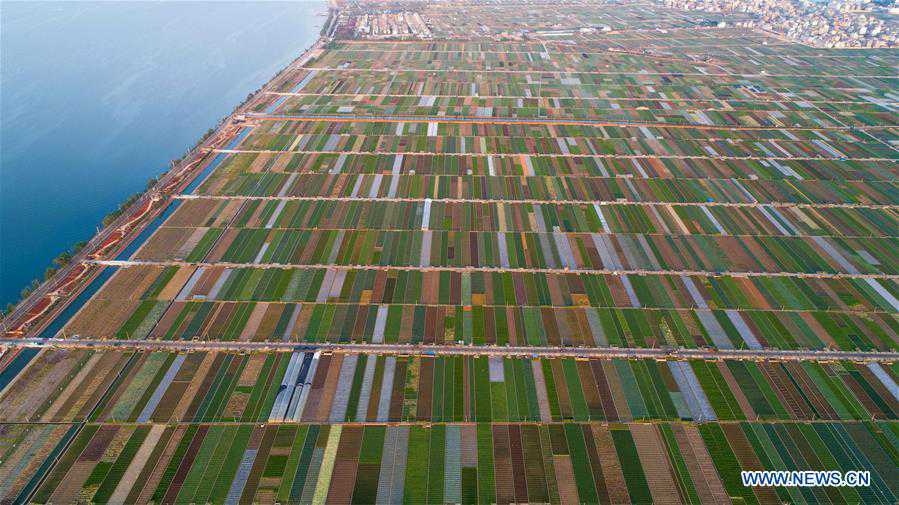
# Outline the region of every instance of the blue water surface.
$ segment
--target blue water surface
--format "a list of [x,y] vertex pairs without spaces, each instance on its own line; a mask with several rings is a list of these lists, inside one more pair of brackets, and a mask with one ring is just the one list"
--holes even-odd
[[77,241],[90,238],[102,218],[132,194],[143,189],[149,177],[156,176],[247,96],[315,41],[328,11],[325,2],[32,2],[1,2],[0,7],[0,208],[0,305],[17,300],[19,291],[50,264],[51,259]]

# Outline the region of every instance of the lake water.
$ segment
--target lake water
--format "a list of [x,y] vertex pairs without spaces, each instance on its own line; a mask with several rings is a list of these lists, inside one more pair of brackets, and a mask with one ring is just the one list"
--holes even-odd
[[18,292],[50,264],[51,259],[77,241],[91,238],[103,216],[161,172],[246,97],[314,42],[326,18],[327,4],[320,2],[1,2],[0,7],[0,89],[0,307],[18,299]]

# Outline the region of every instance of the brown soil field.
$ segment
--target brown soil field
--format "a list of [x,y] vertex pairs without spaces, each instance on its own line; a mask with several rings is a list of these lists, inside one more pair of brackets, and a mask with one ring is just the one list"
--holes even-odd
[[[174,428],[174,431],[168,439],[166,444],[158,447],[159,454],[156,460],[156,464],[152,467],[150,472],[145,472],[141,474],[145,483],[139,497],[134,501],[140,503],[148,503],[163,476],[165,470],[188,428],[187,426],[181,425]],[[129,499],[133,498],[129,494]]]
[[117,373],[124,367],[130,355],[130,353],[114,352],[104,352],[94,366],[87,372],[77,376],[78,382],[73,381],[75,388],[67,389],[68,393],[75,392],[75,394],[61,395],[49,410],[44,420],[52,415],[52,420],[83,419],[106,391],[109,384],[114,380]]
[[[0,454],[6,454],[5,458],[0,463],[0,476],[13,477],[5,483],[7,487],[2,490],[5,496],[16,496],[25,487],[41,465],[49,458],[50,454],[70,427],[69,425],[39,426],[32,426],[0,424]],[[14,449],[11,444],[16,444]]]
[[159,294],[157,298],[161,300],[173,300],[181,290],[185,283],[189,280],[195,269],[195,267],[180,267]]
[[242,202],[238,200],[227,201],[211,200],[184,200],[178,209],[165,223],[165,227],[223,227],[229,222],[240,207]]
[[51,501],[55,503],[69,503],[84,502],[79,499],[79,493],[84,483],[91,474],[96,463],[115,434],[117,427],[103,426],[91,440],[77,460],[67,472],[51,496]]
[[178,248],[174,253],[174,259],[184,259],[195,249],[197,245],[202,239],[208,230],[208,228],[194,228],[189,236]]
[[272,157],[277,155],[270,153],[260,153],[256,158],[250,165],[247,171],[251,173],[259,173],[265,171],[266,167],[269,163]]
[[248,357],[247,362],[242,372],[237,384],[238,387],[249,387],[254,386],[268,357],[266,354],[254,354]]
[[93,364],[99,357],[94,358],[89,352],[76,350],[63,350],[56,352],[42,352],[29,365],[26,370],[22,371],[13,382],[9,384],[0,400],[0,421],[28,421],[37,420],[48,407],[47,402],[66,387],[71,379],[79,373],[79,369],[83,363]]
[[214,200],[186,200],[181,202],[178,208],[168,219],[164,224],[165,227],[194,227],[199,226],[208,219],[216,210],[220,206],[222,202]]
[[646,476],[655,503],[672,503],[672,498],[678,496],[677,487],[674,481],[666,452],[665,446],[655,426],[646,424],[630,427],[640,460]]
[[240,229],[230,228],[223,232],[214,248],[207,254],[207,261],[212,262],[220,261],[239,233]]
[[246,341],[253,340],[259,337],[257,334],[257,330],[260,324],[261,324],[267,308],[266,304],[257,304],[254,308],[240,336],[240,340]]
[[130,316],[140,303],[139,301],[94,300],[93,302],[84,306],[60,332],[61,336],[70,337],[76,335],[95,338],[113,338],[116,332]]
[[185,242],[189,240],[195,230],[191,228],[168,228],[164,227],[157,230],[149,240],[136,252],[135,257],[144,260],[164,260],[173,258],[177,252]]
[[116,272],[95,296],[94,300],[138,300],[146,291],[160,274],[164,271],[164,267],[156,266],[145,266],[133,266],[118,268]]
[[284,304],[266,303],[261,305],[265,306],[265,313],[261,322],[257,329],[255,339],[258,340],[269,340],[276,339],[280,336],[274,334],[283,312],[288,306]]
[[193,299],[205,297],[210,293],[216,282],[224,270],[224,267],[207,267],[204,271],[193,287],[188,295],[188,299]]
[[610,503],[627,503],[630,501],[627,487],[610,432],[605,428],[598,426],[592,426],[593,436],[599,458],[602,465],[602,471],[605,481],[606,491],[610,498]]

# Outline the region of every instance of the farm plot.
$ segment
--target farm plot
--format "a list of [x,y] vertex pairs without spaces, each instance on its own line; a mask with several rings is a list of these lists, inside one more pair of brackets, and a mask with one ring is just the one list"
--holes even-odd
[[[665,28],[673,30],[681,29],[680,37],[687,36],[701,40],[720,41],[712,35],[693,28],[696,22],[704,18],[694,13],[672,10],[651,2],[639,2],[632,8],[621,8],[595,9],[595,4],[586,2],[572,2],[564,8],[557,6],[536,6],[534,10],[523,10],[517,5],[491,4],[476,4],[466,5],[466,12],[464,16],[456,8],[440,4],[429,5],[422,13],[431,23],[430,29],[439,43],[449,44],[459,39],[473,46],[492,46],[498,35],[505,33],[514,33],[521,30],[550,31],[555,30],[560,26],[609,26],[613,31],[611,37],[637,37],[651,41],[656,38],[650,30],[641,30],[641,28]],[[567,30],[565,36],[581,39],[577,30]],[[752,32],[729,30],[745,37],[753,37]],[[486,19],[492,20],[489,24],[482,22]],[[725,40],[734,36],[727,34]]]
[[[107,378],[119,371],[99,368],[110,362],[120,366],[121,355],[99,352],[85,357],[88,363],[66,389],[51,383],[39,390],[8,389],[0,397],[5,422],[43,421],[154,422],[510,422],[677,420],[701,422],[747,420],[896,420],[899,415],[899,399],[895,395],[897,372],[895,365],[808,362],[600,360],[440,356],[415,357],[371,354],[336,354],[311,352],[239,354],[223,352],[162,353],[138,352],[128,358],[115,382],[105,384],[103,399],[81,384],[81,376],[104,373]],[[72,373],[68,351],[44,351],[39,358],[45,376],[58,377]],[[57,407],[64,402],[98,406],[89,420],[83,410]],[[12,409],[24,402],[51,406],[33,414]],[[37,372],[24,370],[14,384],[28,384]]]
[[161,228],[136,255],[136,259],[154,261],[221,262],[229,264],[379,266],[383,267],[516,269],[656,272],[765,273],[791,273],[898,274],[899,264],[893,252],[899,244],[899,237],[852,238],[811,236],[675,235],[600,233],[569,233],[537,221],[537,228],[547,228],[536,232],[462,232],[431,230],[280,229],[258,228]]
[[[425,116],[440,117],[542,119],[548,116],[563,121],[573,119],[613,123],[660,123],[696,127],[739,127],[780,126],[819,128],[823,123],[827,127],[838,127],[826,110],[810,111],[795,103],[778,101],[765,103],[733,101],[665,101],[658,98],[625,97],[604,99],[584,98],[532,97],[555,84],[556,79],[537,79],[518,83],[518,89],[502,90],[503,85],[475,77],[468,82],[461,78],[450,90],[441,82],[429,85],[424,92],[432,95],[339,94],[284,94],[275,113],[284,115],[299,114],[352,114],[366,116]],[[852,126],[888,125],[889,113],[874,103],[862,102],[848,105],[841,114]],[[622,82],[607,86],[602,83],[587,82],[580,86],[583,77],[562,77],[562,81],[575,81],[580,87],[576,95],[589,95],[591,91],[608,94],[608,89],[625,88]],[[843,151],[837,147],[811,142],[802,151],[794,150],[795,155],[804,152],[814,157],[831,157],[838,159]],[[357,81],[370,89],[374,85],[366,78],[360,78],[351,73],[337,71],[323,87],[329,91],[346,81]],[[873,144],[856,149],[851,146],[843,146],[860,157],[877,157],[888,153]],[[487,94],[507,92],[510,95],[492,96],[469,95],[471,88]],[[415,81],[404,82],[394,79],[391,85],[395,89],[403,85],[414,87]],[[786,138],[788,145],[794,148],[798,146]],[[404,78],[392,72],[386,76]]]
[[[617,157],[609,155],[589,155],[545,156],[540,154],[523,156],[508,153],[484,154],[473,152],[450,154],[403,153],[399,154],[379,154],[309,151],[298,145],[288,152],[264,152],[242,151],[227,158],[219,171],[200,187],[204,194],[227,194],[241,188],[245,191],[275,184],[277,192],[286,186],[285,175],[308,173],[331,174],[414,174],[438,176],[463,176],[520,177],[532,174],[540,176],[562,176],[673,179],[705,179],[778,180],[798,174],[804,180],[859,181],[884,181],[896,177],[895,163],[888,161],[781,159],[776,166],[763,159],[722,159],[693,156],[689,157],[642,155]],[[198,212],[204,213],[209,210],[200,208]],[[255,181],[257,186],[248,186]],[[466,147],[473,141],[466,141]],[[633,134],[624,130],[625,135]]]
[[[709,39],[706,34],[689,34],[680,30],[673,31],[692,43],[678,52],[687,56],[655,54],[650,51],[637,55],[616,47],[603,52],[594,51],[589,42],[585,40],[586,51],[580,51],[570,43],[525,41],[483,44],[461,41],[408,41],[400,42],[369,40],[343,41],[334,46],[331,51],[316,61],[317,65],[331,67],[350,62],[343,68],[414,68],[419,64],[472,70],[509,69],[520,66],[547,73],[592,71],[609,63],[617,64],[624,68],[636,62],[644,62],[654,68],[666,65],[681,65],[691,62],[695,68],[709,63],[711,59],[690,61],[691,55],[702,54],[703,50],[716,52],[714,64],[720,70],[748,65],[744,57],[753,56],[753,64],[765,68],[773,64],[782,64],[782,74],[773,77],[788,76],[792,74],[820,74],[810,71],[815,59],[799,53],[789,54],[794,64],[788,65],[780,52],[773,51],[767,46],[760,47],[760,52],[750,52],[746,47],[734,46],[722,51],[717,43],[722,39]],[[834,54],[833,69],[878,72],[888,68],[883,61]],[[600,34],[584,32],[585,39],[604,39],[614,42],[621,34]],[[640,41],[650,48],[662,41],[670,45],[671,40],[648,35]],[[725,29],[717,33],[749,38],[751,34],[744,30]],[[368,53],[374,51],[383,52],[384,58],[372,58]],[[779,48],[785,51],[793,48],[788,46]],[[648,75],[656,74],[647,70]]]
[[[299,81],[290,94],[352,94],[360,98],[371,95],[400,97],[389,101],[387,107],[372,112],[396,112],[408,115],[445,115],[525,117],[583,117],[602,120],[650,121],[701,126],[826,126],[889,124],[891,111],[872,102],[857,100],[840,113],[842,123],[837,122],[826,112],[834,110],[825,103],[823,108],[816,108],[788,90],[799,82],[814,88],[843,88],[853,82],[845,77],[816,73],[794,76],[777,69],[777,75],[746,75],[760,66],[742,67],[734,57],[730,63],[719,57],[714,64],[683,58],[651,58],[625,50],[591,52],[564,50],[545,53],[541,49],[511,53],[434,51],[422,48],[378,53],[379,43],[356,44],[350,49],[332,50],[308,68],[314,76]],[[326,103],[325,112],[368,112],[363,100],[355,100],[346,105]],[[751,101],[747,107],[740,107],[739,97],[721,84],[730,81],[740,88],[755,91],[744,94]],[[686,97],[728,100],[727,105],[719,108],[681,101]],[[278,107],[277,112],[318,111],[318,109],[294,103]],[[563,101],[583,100],[581,106],[562,107]],[[658,101],[654,106],[640,106],[630,100]],[[548,108],[540,108],[534,100],[547,97]],[[745,74],[735,80],[724,66]],[[889,76],[889,69],[868,68],[873,72]],[[757,101],[760,89],[767,100]],[[508,61],[489,62],[497,57]],[[639,83],[635,83],[634,75],[640,75]],[[860,75],[858,69],[845,69]]]
[[86,328],[77,317],[61,330],[61,334],[98,338],[189,340],[284,340],[316,342],[452,343],[458,341],[476,344],[615,346],[621,347],[702,346],[725,348],[896,349],[899,342],[894,319],[896,288],[895,282],[858,279],[822,279],[556,274],[517,272],[379,271],[367,270],[194,267],[128,267],[148,270],[149,285],[138,302],[125,302],[106,297],[128,287],[129,276],[114,276],[95,304],[137,306],[129,315],[99,328],[95,320]]
[[698,427],[687,424],[484,424],[429,425],[208,425],[89,425],[78,435],[31,500],[37,504],[82,499],[97,502],[252,502],[257,503],[326,501],[362,503],[392,500],[426,503],[597,502],[646,502],[665,499],[678,502],[757,503],[795,500],[801,491],[782,488],[746,488],[738,485],[740,469],[810,469],[843,470],[863,468],[871,471],[872,485],[866,488],[835,488],[808,490],[806,500],[827,499],[838,502],[893,503],[898,493],[893,424],[877,423],[774,423],[706,424]]
[[[890,206],[896,201],[897,191],[895,184],[887,182],[806,180],[793,182],[784,180],[666,179],[603,177],[536,176],[530,173],[522,177],[435,176],[412,174],[387,175],[321,174],[312,173],[292,174],[271,173],[238,175],[227,181],[211,176],[207,186],[200,186],[199,191],[202,196],[275,196],[287,199],[477,200],[559,204],[575,202],[589,204],[699,204],[716,205],[793,207],[814,208],[822,206],[853,207],[869,207]],[[205,193],[207,187],[216,189],[219,194]],[[525,167],[528,163],[517,158]]]
[[[505,271],[483,272],[347,269],[325,268],[278,268],[169,266],[163,267],[141,265],[127,267],[122,270],[143,270],[152,283],[146,289],[133,291],[141,303],[179,301],[329,302],[345,304],[504,306],[672,309],[707,308],[711,310],[750,310],[852,312],[861,315],[870,312],[892,312],[897,308],[889,301],[899,295],[899,287],[894,280],[880,280],[876,283],[854,278],[743,277],[682,275],[631,275]],[[96,299],[114,301],[120,291],[133,289],[128,276],[114,275],[103,292],[96,295]]]
[[169,228],[212,228],[222,228],[228,225],[252,229],[406,230],[501,232],[535,232],[558,229],[566,233],[615,233],[619,234],[792,236],[800,235],[858,237],[883,237],[899,235],[899,217],[893,209],[841,208],[804,209],[793,207],[789,209],[692,205],[645,205],[562,203],[556,205],[518,202],[483,202],[374,200],[325,201],[278,199],[200,199],[184,201],[165,226]]
[[[656,310],[566,307],[524,307],[389,305],[368,304],[176,301],[158,318],[137,313],[131,323],[150,320],[154,326],[147,338],[167,340],[232,340],[318,342],[457,343],[502,345],[652,347],[664,346],[730,348],[895,350],[897,346],[895,323],[889,314],[816,313],[767,311],[729,311],[660,309]],[[77,327],[62,331],[97,338],[128,338],[131,334],[122,329],[96,334],[75,333]]]
[[[403,140],[435,142],[439,139],[454,141],[443,147],[455,154],[533,154],[508,150],[514,148],[520,150],[546,144],[556,145],[552,151],[536,155],[566,154],[578,157],[578,146],[633,145],[627,143],[661,141],[653,145],[661,149],[688,149],[698,143],[712,142],[727,149],[746,149],[775,158],[843,158],[833,153],[845,147],[851,153],[888,152],[878,147],[866,147],[878,143],[864,132],[820,123],[805,127],[797,126],[761,125],[750,128],[739,128],[710,125],[694,128],[661,123],[641,122],[637,124],[572,120],[564,117],[536,121],[482,118],[455,118],[424,114],[405,117],[379,116],[356,118],[352,115],[330,115],[334,121],[315,121],[316,117],[292,116],[284,115],[284,121],[275,121],[280,115],[267,116],[244,134],[248,140],[238,145],[239,149],[225,149],[225,153],[252,151],[254,143],[286,136],[295,136],[297,143],[288,150],[306,151],[323,141],[333,149],[346,140],[388,140],[392,143]],[[245,170],[259,171],[267,164],[285,162],[277,153],[261,152],[260,158],[251,165],[242,161]],[[886,140],[896,135],[891,127],[871,129]],[[584,158],[601,154],[589,150],[579,155]],[[709,157],[710,153],[701,148],[696,158]],[[568,154],[560,151],[563,147],[558,140],[564,140],[568,147]],[[643,155],[647,157],[661,156],[664,152]],[[462,144],[461,138],[474,139]],[[425,96],[428,100],[440,97]],[[344,94],[336,94],[338,101]]]
[[[357,116],[347,115],[345,120],[332,122],[316,121],[314,117],[294,116],[291,121],[266,121],[254,128],[240,146],[240,151],[296,151],[362,153],[409,153],[544,156],[692,158],[709,159],[728,158],[766,160],[816,159],[836,161],[896,160],[897,156],[889,147],[867,137],[831,133],[827,129],[818,137],[802,139],[791,133],[773,132],[759,137],[741,138],[719,124],[701,127],[702,133],[670,134],[667,119],[641,118],[631,122],[646,123],[641,127],[626,127],[629,117],[599,122],[594,125],[565,125],[566,119],[557,120],[560,124],[533,126],[505,125],[501,118],[492,123],[490,119],[441,120],[442,115],[417,114],[410,116],[403,115],[391,121],[358,124]],[[776,162],[774,166],[784,176],[799,177]],[[620,121],[622,128],[612,130]]]
[[36,487],[40,478],[49,470],[50,464],[61,452],[65,443],[75,435],[75,427],[64,424],[0,424],[0,502],[5,503],[22,502]]
[[0,422],[56,422],[74,420],[84,420],[95,407],[106,401],[105,395],[110,388],[117,386],[117,375],[132,365],[133,354],[115,351],[97,353],[82,350],[39,351],[30,364],[12,377],[4,388],[0,388]]

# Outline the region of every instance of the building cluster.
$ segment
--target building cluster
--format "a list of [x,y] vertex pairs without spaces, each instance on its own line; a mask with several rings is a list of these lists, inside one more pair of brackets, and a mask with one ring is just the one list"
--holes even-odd
[[428,39],[432,37],[431,32],[427,25],[417,12],[401,11],[397,12],[367,13],[358,16],[355,21],[355,33],[357,37],[378,39],[407,38]]
[[740,20],[736,25],[773,32],[793,40],[818,47],[853,48],[899,47],[899,21],[894,8],[871,0],[836,0],[826,1],[804,0],[662,0],[666,6],[687,10],[694,10],[718,13],[745,13],[752,17],[748,20]]

